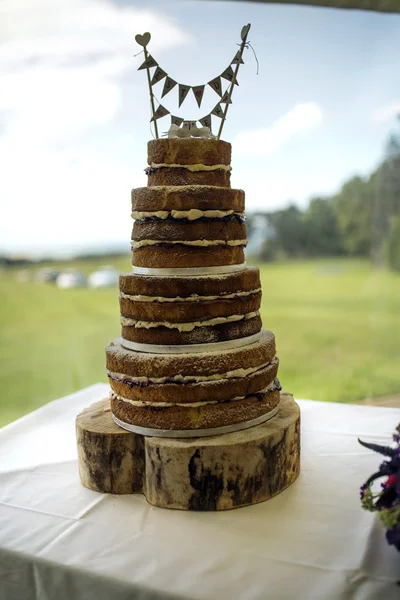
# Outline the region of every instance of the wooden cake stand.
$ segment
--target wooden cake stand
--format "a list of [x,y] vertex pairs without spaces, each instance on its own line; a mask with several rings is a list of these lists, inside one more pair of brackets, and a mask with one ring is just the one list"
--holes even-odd
[[117,426],[113,420],[108,399],[95,403],[77,416],[76,423],[79,471],[82,484],[91,490],[116,494],[142,493],[150,504],[160,507],[187,510],[225,510],[257,503],[271,498],[292,484],[299,474],[300,466],[300,409],[290,394],[282,393],[278,413],[269,421],[244,430],[210,437],[180,439],[160,437],[149,437],[127,431]]

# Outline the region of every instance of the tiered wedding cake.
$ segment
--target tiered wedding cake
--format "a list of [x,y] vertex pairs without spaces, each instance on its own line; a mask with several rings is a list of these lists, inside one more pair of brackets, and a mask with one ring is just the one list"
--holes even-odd
[[245,428],[267,420],[277,413],[281,388],[277,378],[278,364],[273,333],[262,329],[260,316],[261,288],[258,268],[245,266],[246,230],[244,220],[244,191],[230,188],[231,144],[220,140],[187,137],[152,140],[148,145],[148,187],[132,190],[132,215],[135,220],[132,236],[133,272],[120,277],[120,303],[122,336],[107,346],[107,371],[111,387],[111,409],[116,423],[131,430],[155,435],[163,430],[173,435],[205,435]]
[[[175,88],[181,106],[191,88],[199,108],[207,85],[190,86],[179,83],[167,74],[148,51],[151,33],[134,36],[146,59],[138,70],[146,69],[155,139],[148,144],[148,186],[132,191],[132,216],[135,221],[132,234],[133,272],[120,276],[120,306],[122,335],[106,348],[107,372],[111,388],[110,397],[94,404],[77,415],[76,424],[80,479],[88,489],[117,494],[143,493],[149,503],[158,507],[188,510],[225,510],[267,500],[285,489],[298,477],[300,468],[300,411],[292,396],[282,392],[277,376],[278,368],[274,334],[263,329],[260,317],[261,287],[258,268],[246,266],[244,252],[247,241],[244,217],[244,191],[230,188],[231,145],[220,139],[245,48],[249,47],[249,23],[241,29],[241,44],[229,67],[206,84],[219,96],[218,104],[204,117],[195,121],[172,115],[167,139],[159,139],[157,120],[171,113],[154,97],[153,86],[164,80],[161,98]],[[211,134],[212,116],[220,120],[217,136]],[[222,79],[230,81],[224,92]]]

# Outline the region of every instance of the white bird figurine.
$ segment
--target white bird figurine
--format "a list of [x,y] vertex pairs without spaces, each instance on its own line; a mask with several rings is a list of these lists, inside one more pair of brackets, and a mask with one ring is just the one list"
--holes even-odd
[[190,128],[190,132],[193,137],[199,137],[206,138],[210,137],[210,131],[209,127],[203,127],[199,128],[197,126]]
[[185,138],[190,137],[211,138],[215,137],[211,132],[209,127],[201,127],[193,126],[189,128],[187,127],[180,127],[173,123],[170,127],[168,131],[162,135],[167,136],[170,138]]
[[188,128],[178,128],[177,133],[177,137],[182,138],[186,138],[191,136],[191,130]]

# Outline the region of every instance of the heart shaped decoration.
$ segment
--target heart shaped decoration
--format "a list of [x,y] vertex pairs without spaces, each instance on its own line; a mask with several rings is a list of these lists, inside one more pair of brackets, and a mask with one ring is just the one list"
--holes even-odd
[[150,41],[151,37],[151,33],[147,32],[142,35],[138,34],[135,37],[135,41],[140,45],[144,47],[146,47]]
[[246,38],[249,31],[251,27],[251,24],[247,24],[249,25],[244,26],[241,31],[241,39],[244,40]]

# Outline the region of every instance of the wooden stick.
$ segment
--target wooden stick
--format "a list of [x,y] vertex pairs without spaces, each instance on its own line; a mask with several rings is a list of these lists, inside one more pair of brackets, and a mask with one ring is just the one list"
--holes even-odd
[[[157,121],[155,118],[155,113],[154,96],[152,90],[150,74],[150,69],[146,66],[147,75],[148,81],[150,98],[151,102],[152,112],[152,121],[154,118],[154,125],[156,137],[158,140],[159,136],[158,131]],[[147,62],[148,55],[146,47],[144,45],[144,53],[145,59]]]
[[234,76],[230,87],[228,92],[228,96],[220,126],[217,137],[218,141],[221,135],[224,123],[226,119],[227,114],[236,79],[240,66],[243,53],[246,43],[248,32],[247,31],[242,41],[239,52],[239,56],[234,73]]

